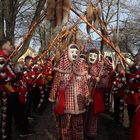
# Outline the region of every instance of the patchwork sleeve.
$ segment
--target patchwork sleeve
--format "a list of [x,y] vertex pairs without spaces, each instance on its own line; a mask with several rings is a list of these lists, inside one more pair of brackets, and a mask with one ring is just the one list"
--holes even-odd
[[83,76],[82,85],[82,87],[83,93],[85,97],[89,97],[89,92],[88,81],[87,76]]
[[57,92],[60,84],[60,73],[57,72],[55,76],[53,81],[52,88],[49,95],[49,101],[54,102],[55,102],[57,96]]

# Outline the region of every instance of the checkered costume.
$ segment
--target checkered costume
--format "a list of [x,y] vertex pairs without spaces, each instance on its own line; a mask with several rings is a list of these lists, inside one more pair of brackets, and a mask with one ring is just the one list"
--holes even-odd
[[[91,104],[90,102],[90,106],[89,106],[87,111],[86,118],[85,133],[87,137],[95,137],[97,134],[97,127],[98,113],[100,113],[104,111],[103,92],[102,94],[103,90],[101,89],[104,87],[106,79],[105,70],[104,62],[100,62],[98,61],[94,64],[89,64],[89,74],[91,75],[91,79],[89,81],[90,98]],[[96,81],[96,77],[100,77],[100,81],[98,82]]]
[[[56,70],[56,72],[54,80],[52,89],[50,95],[50,100],[55,101],[57,100],[57,92],[59,89],[63,89],[66,88],[66,85],[69,85],[65,93],[65,113],[75,114],[79,114],[85,112],[85,100],[88,96],[89,95],[87,83],[87,73],[85,70],[83,73],[81,63],[79,62],[71,63],[68,59],[66,54],[62,59],[61,58],[60,64]],[[72,81],[69,82],[69,79],[73,76]],[[81,71],[77,70],[81,68]],[[75,73],[76,71],[76,75]]]
[[[89,94],[88,86],[87,81],[88,81],[87,76],[87,72],[85,68],[81,62],[79,60],[75,62],[70,62],[67,54],[65,54],[60,61],[60,62],[55,70],[56,70],[55,76],[52,88],[50,93],[49,100],[54,102],[56,101],[57,102],[58,95],[57,93],[59,89],[64,89],[65,87],[64,109],[64,114],[62,115],[57,115],[56,119],[58,128],[59,130],[59,138],[61,138],[63,140],[82,140],[84,139],[83,120],[84,119],[83,114],[86,110],[86,104]],[[71,82],[70,80],[71,78]]]

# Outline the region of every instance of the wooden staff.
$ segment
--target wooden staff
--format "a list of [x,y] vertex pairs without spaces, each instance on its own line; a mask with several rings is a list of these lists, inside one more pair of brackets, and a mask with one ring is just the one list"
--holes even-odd
[[77,25],[79,21],[77,21],[71,28],[70,27],[68,31],[64,32],[60,38],[56,38],[54,42],[54,43],[51,44],[47,50],[41,55],[40,55],[38,59],[37,58],[38,61],[44,56],[52,49],[55,44],[53,44],[56,42],[57,43],[61,42],[62,39],[68,35],[70,31],[74,29]]
[[92,25],[82,16],[72,8],[71,7],[71,11],[72,11],[79,17],[92,29],[104,40],[107,44],[111,46],[116,53],[121,57],[128,66],[130,66],[128,62],[126,61],[124,56],[116,49],[112,41],[107,39],[108,38],[106,38],[95,28],[94,27],[93,25]]
[[[39,77],[43,74],[44,70],[39,74],[38,75],[37,77],[36,77],[32,83],[33,85]],[[61,55],[59,59],[59,62],[61,57],[64,53],[65,53],[67,45],[65,45],[66,47],[65,46],[64,51]],[[68,34],[73,33],[73,29],[71,29],[68,33],[67,31]],[[56,56],[51,60],[53,61],[56,57]],[[42,54],[39,59],[39,61],[41,57],[42,59]],[[63,39],[62,37],[61,40]],[[59,46],[58,44],[58,46],[57,49]],[[72,26],[72,28],[73,28],[73,27]],[[64,34],[65,34],[65,33],[64,32]],[[64,37],[65,37],[65,36],[64,35]],[[65,43],[64,42],[64,44],[65,44]],[[46,55],[46,52],[45,53]],[[44,54],[43,55],[44,57]]]
[[[91,40],[92,40],[90,36],[88,36],[88,41],[92,44],[95,49],[98,49],[96,47]],[[80,28],[78,28],[82,33],[86,38],[86,34],[83,32],[82,32]],[[109,60],[108,60],[105,58],[104,58],[107,62],[107,64],[111,64],[109,62]],[[102,53],[101,56],[103,57]]]
[[46,11],[45,11],[32,23],[31,27],[28,31],[26,35],[25,35],[20,43],[16,48],[11,54],[8,58],[8,60],[12,58],[18,51],[23,44],[28,38],[34,30],[37,25],[46,17]]

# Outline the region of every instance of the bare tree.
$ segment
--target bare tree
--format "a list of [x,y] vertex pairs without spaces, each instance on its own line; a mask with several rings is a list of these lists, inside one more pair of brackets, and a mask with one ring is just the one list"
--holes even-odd
[[2,6],[2,0],[0,0],[0,39],[4,38],[4,12]]
[[[31,28],[32,24],[40,15],[43,9],[46,2],[46,0],[39,0],[37,6],[33,17],[31,22],[29,26],[29,30]],[[29,46],[31,40],[34,32],[33,32],[24,43],[21,48],[18,52],[16,56],[15,55],[14,59],[16,62],[20,57],[20,56],[26,52]]]
[[125,17],[122,21],[121,27],[120,30],[120,37],[119,41],[121,42],[119,42],[121,49],[122,49],[131,54],[132,58],[134,56],[137,51],[140,47],[140,33],[139,35],[140,29],[140,11],[139,7],[140,1],[136,0],[132,1],[134,2],[130,1],[129,1],[121,3],[121,4],[123,11],[124,15],[125,13]]

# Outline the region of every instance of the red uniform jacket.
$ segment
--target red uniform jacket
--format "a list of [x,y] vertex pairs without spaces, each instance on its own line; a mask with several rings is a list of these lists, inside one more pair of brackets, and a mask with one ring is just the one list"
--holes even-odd
[[130,75],[129,77],[129,81],[128,85],[129,91],[126,101],[128,104],[137,105],[139,104],[138,99],[140,92],[140,66],[137,65],[131,68],[133,70]]

